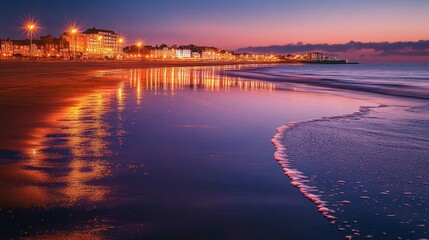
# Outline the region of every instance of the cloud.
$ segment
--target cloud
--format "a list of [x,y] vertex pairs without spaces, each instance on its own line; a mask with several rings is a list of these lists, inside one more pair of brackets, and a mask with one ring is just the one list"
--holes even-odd
[[364,59],[370,61],[383,61],[383,59],[387,61],[391,60],[400,61],[408,61],[413,58],[417,61],[429,61],[429,40],[421,40],[414,42],[365,42],[357,42],[353,41],[343,44],[305,44],[300,42],[295,44],[277,45],[257,47],[250,47],[237,49],[237,52],[249,52],[262,54],[267,53],[288,54],[303,53],[311,51],[320,51],[332,56],[348,58],[354,58],[358,60]]

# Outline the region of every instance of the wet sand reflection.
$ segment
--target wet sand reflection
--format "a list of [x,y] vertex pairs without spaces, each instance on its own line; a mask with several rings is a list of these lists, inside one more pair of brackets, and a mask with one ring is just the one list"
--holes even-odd
[[55,127],[51,128],[38,140],[38,144],[30,145],[23,155],[23,160],[2,165],[2,170],[9,174],[1,173],[0,177],[5,184],[0,190],[3,195],[11,197],[1,199],[0,206],[9,208],[30,207],[47,207],[57,205],[63,206],[72,205],[78,201],[87,201],[91,202],[105,200],[105,196],[109,191],[107,187],[90,184],[90,182],[110,175],[109,165],[105,158],[111,155],[107,138],[111,135],[109,131],[110,125],[103,116],[108,109],[110,95],[105,93],[86,96],[81,98],[78,105],[66,109],[64,119],[58,119]]
[[[73,104],[51,115],[48,122],[50,127],[32,129],[27,135],[33,136],[23,149],[17,146],[15,150],[21,153],[18,158],[6,158],[0,165],[0,194],[7,197],[0,198],[0,209],[42,208],[88,206],[99,203],[111,203],[115,201],[115,186],[110,185],[103,181],[114,173],[115,167],[121,165],[120,158],[117,154],[117,149],[126,142],[127,131],[124,127],[124,123],[127,119],[124,111],[132,100],[139,106],[144,104],[144,93],[174,95],[183,90],[220,92],[227,92],[233,88],[243,91],[261,91],[270,92],[275,90],[275,85],[271,83],[254,81],[243,81],[238,78],[232,78],[217,73],[224,67],[176,67],[174,68],[158,68],[106,71],[98,71],[95,77],[102,78],[123,79],[123,82],[111,82],[117,89],[97,90],[82,96],[74,96]],[[65,233],[55,233],[51,235],[44,235],[39,239],[60,239],[67,234],[67,239],[102,239],[100,234],[92,232],[72,231]],[[135,91],[135,99],[130,98],[129,91]]]

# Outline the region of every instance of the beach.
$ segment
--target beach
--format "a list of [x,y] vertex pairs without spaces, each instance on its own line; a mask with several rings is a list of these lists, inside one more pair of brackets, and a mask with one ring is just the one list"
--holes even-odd
[[[45,239],[203,239],[327,239],[362,238],[389,239],[400,237],[404,239],[424,239],[427,235],[428,205],[427,176],[427,110],[424,90],[422,94],[409,87],[397,92],[392,83],[387,90],[367,91],[369,86],[356,82],[320,81],[320,77],[297,75],[299,71],[305,72],[306,68],[291,66],[294,74],[284,73],[289,65],[165,62],[104,62],[84,63],[38,62],[16,63],[0,62],[0,135],[0,195],[0,208],[1,234],[4,238]],[[402,171],[402,159],[408,159],[408,171]],[[385,224],[374,227],[374,219]],[[362,209],[378,213],[377,218]],[[376,86],[381,82],[371,82],[372,90]],[[390,232],[393,225],[399,230]],[[392,135],[395,130],[403,134]]]
[[[50,120],[44,120],[49,117],[62,107],[71,105],[75,98],[104,88],[110,89],[116,87],[112,82],[100,77],[105,71],[119,69],[123,69],[178,66],[205,66],[232,65],[240,63],[214,62],[174,61],[104,61],[33,61],[0,61],[0,71],[2,79],[0,82],[0,93],[1,102],[3,106],[0,118],[3,128],[2,133],[1,146],[8,148],[11,145],[22,145],[28,140],[31,129],[43,128]],[[18,126],[22,131],[14,131]]]

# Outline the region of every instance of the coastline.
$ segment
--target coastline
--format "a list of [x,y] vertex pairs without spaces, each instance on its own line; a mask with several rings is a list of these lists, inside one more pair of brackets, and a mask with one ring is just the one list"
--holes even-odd
[[304,175],[304,173],[292,167],[293,162],[291,160],[288,156],[288,151],[287,147],[284,143],[286,133],[295,127],[309,123],[323,121],[327,121],[336,119],[357,117],[368,114],[372,108],[382,107],[381,106],[361,106],[359,111],[343,115],[323,117],[314,119],[305,120],[297,122],[290,122],[276,129],[276,133],[271,142],[275,146],[276,150],[274,154],[274,158],[282,168],[285,174],[291,181],[291,185],[299,189],[300,192],[308,199],[315,204],[318,210],[330,223],[334,225],[336,219],[335,214],[335,210],[330,208],[320,195],[318,195],[319,190],[312,186],[306,185],[309,181],[309,177]]
[[25,67],[36,67],[40,68],[45,67],[56,67],[52,69],[57,69],[78,67],[82,69],[97,69],[101,70],[106,69],[140,68],[157,67],[180,67],[203,66],[215,66],[238,65],[253,65],[268,64],[266,65],[275,64],[287,64],[282,62],[254,61],[209,61],[177,60],[178,61],[170,60],[146,60],[138,61],[116,60],[79,60],[75,61],[71,60],[67,61],[51,60],[37,60],[33,61],[27,60],[0,60],[0,72],[4,71],[4,68],[13,66],[22,68]]

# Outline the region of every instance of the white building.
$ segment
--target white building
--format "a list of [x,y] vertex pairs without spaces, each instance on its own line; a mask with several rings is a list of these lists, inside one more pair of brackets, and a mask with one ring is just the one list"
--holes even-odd
[[308,60],[313,61],[319,61],[324,60],[324,57],[323,53],[319,52],[310,52],[307,54]]
[[176,57],[181,58],[191,58],[191,50],[189,49],[176,49]]

